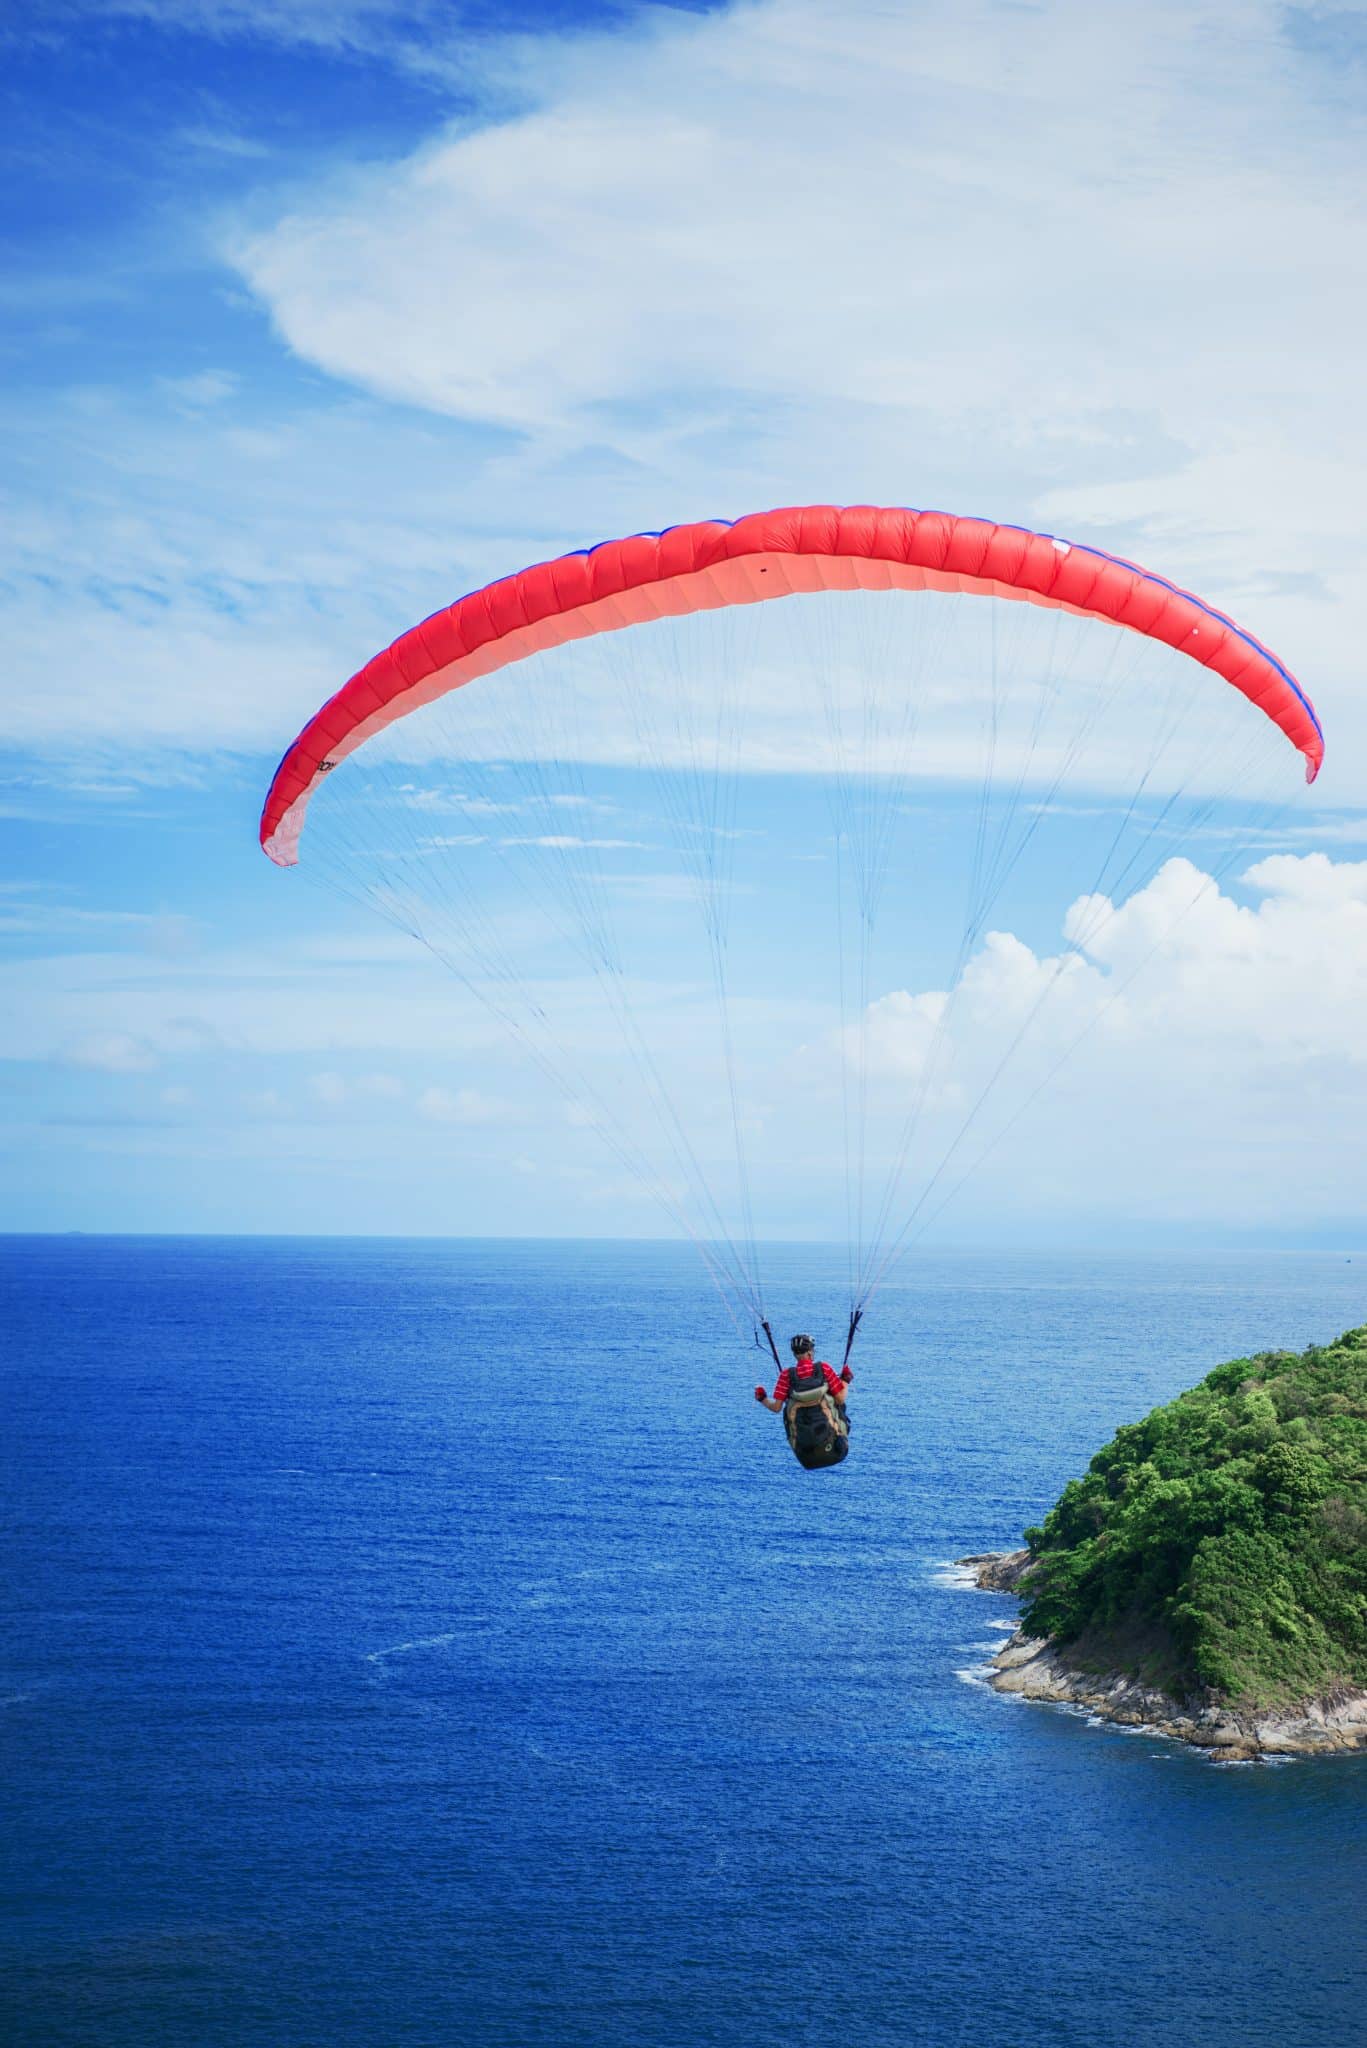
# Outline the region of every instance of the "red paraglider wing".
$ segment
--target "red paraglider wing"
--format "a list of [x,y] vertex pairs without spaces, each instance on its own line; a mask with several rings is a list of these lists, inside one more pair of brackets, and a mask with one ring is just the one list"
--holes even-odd
[[278,865],[294,865],[308,800],[322,777],[373,733],[471,679],[573,639],[696,611],[823,590],[937,590],[1021,600],[1104,619],[1169,645],[1218,674],[1265,712],[1304,757],[1309,781],[1323,762],[1323,735],[1312,705],[1290,672],[1252,636],[1195,596],[1122,559],[1025,529],[942,513],[893,508],[811,506],[750,515],[736,522],[706,521],[612,541],[523,570],[472,593],[405,634],[363,668],[311,719],[284,756],[271,785],[259,829],[263,848]]

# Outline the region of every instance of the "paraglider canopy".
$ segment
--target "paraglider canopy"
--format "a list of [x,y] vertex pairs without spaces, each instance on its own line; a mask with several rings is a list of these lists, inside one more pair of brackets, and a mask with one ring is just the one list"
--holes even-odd
[[[309,826],[304,868],[426,945],[498,1022],[498,1047],[527,1055],[574,1115],[694,1238],[743,1335],[773,1343],[759,1242],[791,1232],[793,1185],[833,1190],[821,1220],[849,1242],[844,1358],[891,1263],[974,1173],[1198,900],[1241,856],[1264,796],[1283,798],[1291,744],[1313,781],[1325,749],[1315,709],[1289,669],[1252,634],[1199,596],[1106,551],[1012,525],[906,508],[807,506],[673,526],[573,552],[486,584],[406,633],[359,671],[311,718],[278,765],[260,821],[261,845],[282,868],[297,863],[310,800],[342,768]],[[1052,943],[1062,915],[1063,944],[1035,950],[988,918],[1022,917]],[[1127,902],[1148,891],[1121,958],[1104,949]],[[805,778],[800,819],[773,792],[790,770]],[[836,1315],[836,1304],[800,1300],[789,1326]],[[1036,1026],[1054,1004],[1063,1021],[1035,1059]],[[1204,867],[1178,857],[1203,834]]]
[[274,862],[293,865],[308,799],[323,776],[372,734],[460,684],[571,640],[694,611],[822,591],[935,590],[1019,600],[1106,620],[1166,644],[1218,674],[1258,705],[1303,755],[1312,782],[1323,760],[1323,735],[1311,703],[1287,668],[1248,633],[1194,595],[1119,557],[1025,529],[942,513],[895,508],[811,506],[682,525],[600,544],[497,580],[430,617],[369,662],[312,718],[286,753],[271,785],[261,820],[260,843]]

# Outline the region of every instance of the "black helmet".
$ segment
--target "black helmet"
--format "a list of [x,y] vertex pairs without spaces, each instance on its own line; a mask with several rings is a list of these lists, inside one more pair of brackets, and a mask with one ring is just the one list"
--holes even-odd
[[814,1341],[809,1335],[794,1335],[790,1341],[790,1347],[795,1359],[814,1353]]

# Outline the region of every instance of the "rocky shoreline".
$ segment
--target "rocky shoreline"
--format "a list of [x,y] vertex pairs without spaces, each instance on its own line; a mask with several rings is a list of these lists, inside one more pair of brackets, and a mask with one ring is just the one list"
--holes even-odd
[[[1241,1713],[1211,1696],[1177,1699],[1122,1672],[1088,1672],[1069,1666],[1065,1655],[1051,1642],[1017,1630],[993,1657],[990,1683],[997,1692],[1074,1707],[1121,1725],[1168,1737],[1204,1750],[1217,1762],[1246,1762],[1275,1756],[1302,1756],[1367,1750],[1367,1692],[1352,1691],[1283,1708]],[[1029,1550],[974,1555],[956,1561],[973,1571],[976,1585],[983,1590],[1017,1593],[1031,1566]]]

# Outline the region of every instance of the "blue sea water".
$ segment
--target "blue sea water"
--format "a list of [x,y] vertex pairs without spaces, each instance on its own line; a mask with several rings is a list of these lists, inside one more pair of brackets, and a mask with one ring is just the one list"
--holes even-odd
[[[408,2044],[907,2048],[1357,2043],[1367,2038],[1367,1766],[1347,1760],[1221,1770],[1178,1748],[995,1696],[973,1679],[1014,1605],[955,1584],[946,1559],[1014,1542],[1108,1434],[1232,1354],[1324,1338],[1367,1319],[1367,1263],[1330,1255],[1094,1258],[940,1255],[917,1262],[872,1312],[858,1353],[853,1454],[835,1473],[804,1475],[748,1390],[761,1365],[735,1346],[688,1250],[660,1244],[74,1239],[3,1240],[5,1597],[3,2018],[8,2042],[117,2048],[408,2048]],[[835,1337],[840,1262],[807,1246],[772,1253],[777,1315]]]

